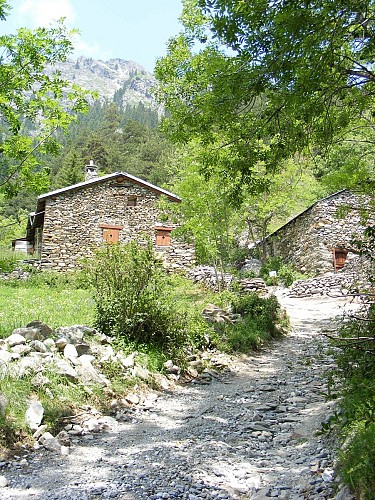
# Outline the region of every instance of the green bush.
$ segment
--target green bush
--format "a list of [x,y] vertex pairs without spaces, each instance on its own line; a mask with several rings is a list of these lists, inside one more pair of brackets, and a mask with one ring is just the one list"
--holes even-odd
[[95,326],[104,333],[122,340],[138,344],[153,345],[171,354],[175,354],[188,343],[187,321],[185,315],[178,312],[171,294],[168,294],[168,277],[163,271],[160,263],[154,253],[150,242],[144,246],[134,240],[126,244],[106,245],[97,251],[94,258],[87,263],[88,281],[92,287],[96,311],[95,320]]
[[235,313],[241,314],[245,318],[250,318],[254,323],[258,325],[259,329],[267,333],[272,337],[277,336],[276,324],[278,323],[280,314],[280,306],[276,297],[273,295],[267,298],[260,297],[256,294],[247,294],[245,295],[239,295],[237,301],[233,304]]
[[6,273],[12,271],[21,265],[22,265],[22,260],[25,259],[25,254],[20,252],[16,252],[10,249],[11,248],[0,247],[0,272]]
[[367,425],[363,422],[357,422],[351,431],[352,436],[348,437],[348,442],[344,448],[339,454],[339,470],[344,481],[356,494],[356,498],[362,498],[368,500],[375,498],[375,423]]
[[342,445],[338,459],[338,468],[345,483],[352,488],[358,498],[371,499],[375,497],[375,362],[373,329],[375,321],[375,308],[373,303],[361,320],[361,313],[357,313],[356,318],[348,322],[341,328],[340,337],[334,344],[339,348],[336,352],[337,369],[334,378],[334,397],[339,396],[339,411],[332,423]]
[[243,295],[235,294],[231,294],[231,304],[233,312],[242,316],[242,320],[234,324],[218,324],[215,328],[215,332],[212,336],[212,343],[218,348],[227,352],[239,352],[248,353],[249,351],[258,349],[266,342],[281,335],[278,325],[282,325],[286,330],[288,327],[288,322],[281,310],[276,297],[263,298],[255,294],[249,294]]
[[[283,263],[281,259],[277,257],[272,257],[262,264],[259,274],[264,280],[267,285],[278,285],[282,283],[284,286],[289,287],[291,286],[293,282],[299,279],[305,279],[306,276],[299,272],[291,265]],[[270,277],[269,274],[270,271],[277,271],[277,277]]]

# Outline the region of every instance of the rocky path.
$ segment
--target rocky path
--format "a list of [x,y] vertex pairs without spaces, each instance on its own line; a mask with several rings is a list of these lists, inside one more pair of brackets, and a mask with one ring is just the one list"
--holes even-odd
[[[286,339],[276,342],[257,355],[237,360],[230,375],[209,385],[190,385],[182,387],[172,394],[155,395],[150,404],[134,412],[129,421],[119,422],[106,433],[88,435],[78,438],[67,457],[39,450],[4,467],[1,472],[8,480],[8,487],[0,489],[0,499],[86,499],[113,498],[121,500],[182,498],[189,499],[261,499],[270,497],[284,499],[334,499],[338,483],[334,477],[331,452],[324,438],[316,435],[321,423],[329,414],[331,407],[325,400],[326,385],[323,374],[332,367],[332,359],[320,330],[333,327],[330,318],[340,313],[343,302],[335,300],[290,299],[280,294],[280,299],[291,317],[294,329]],[[343,500],[351,497],[343,489],[339,495]]]

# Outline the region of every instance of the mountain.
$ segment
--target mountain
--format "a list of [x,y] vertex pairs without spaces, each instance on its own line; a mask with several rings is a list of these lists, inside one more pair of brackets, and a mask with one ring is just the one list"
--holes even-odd
[[133,106],[137,106],[140,102],[146,107],[148,107],[161,113],[161,106],[157,104],[151,93],[151,89],[155,85],[156,81],[152,74],[147,72],[142,66],[134,62],[120,59],[111,59],[107,61],[95,60],[91,58],[80,57],[76,60],[68,60],[64,62],[56,64],[53,68],[49,67],[47,71],[50,75],[56,70],[60,72],[62,77],[88,90],[94,90],[98,92],[101,100],[113,100],[124,108],[128,105]]

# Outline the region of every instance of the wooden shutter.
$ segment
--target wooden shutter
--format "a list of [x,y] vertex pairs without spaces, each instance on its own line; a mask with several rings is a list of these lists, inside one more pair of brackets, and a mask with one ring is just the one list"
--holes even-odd
[[171,232],[172,228],[166,227],[155,227],[156,233],[156,246],[170,246],[171,244]]
[[344,249],[339,249],[337,248],[333,250],[334,258],[334,267],[335,271],[342,269],[344,267],[347,257],[348,252]]
[[119,226],[104,224],[100,224],[99,227],[102,228],[102,234],[103,240],[107,242],[108,243],[118,243],[119,239],[119,231],[124,228],[122,227],[124,226]]

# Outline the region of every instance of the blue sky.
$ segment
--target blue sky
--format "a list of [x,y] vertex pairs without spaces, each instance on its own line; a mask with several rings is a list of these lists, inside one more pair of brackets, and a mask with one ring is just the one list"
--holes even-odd
[[7,33],[15,33],[16,29],[22,27],[34,28],[38,26],[48,26],[55,20],[61,17],[66,17],[66,22],[69,27],[79,28],[81,34],[75,42],[76,50],[74,57],[82,55],[96,59],[107,60],[111,58],[118,58],[135,61],[143,66],[149,71],[153,71],[155,60],[166,54],[166,44],[169,38],[179,32],[180,26],[178,20],[182,10],[182,0],[8,0],[12,7],[12,11],[5,22],[0,22],[0,34]]

